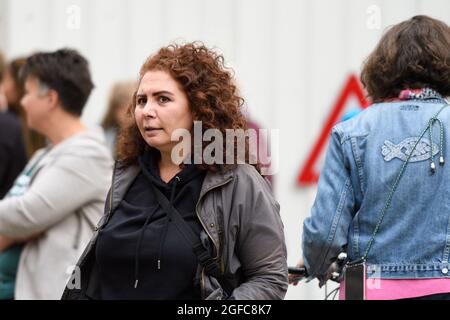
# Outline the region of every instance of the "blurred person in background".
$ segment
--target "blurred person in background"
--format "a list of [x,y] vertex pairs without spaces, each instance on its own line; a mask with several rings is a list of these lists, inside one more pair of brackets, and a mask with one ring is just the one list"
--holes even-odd
[[61,295],[70,272],[69,268],[74,265],[88,242],[101,215],[110,181],[112,165],[112,158],[104,143],[104,136],[102,130],[89,130],[80,122],[80,117],[93,87],[87,60],[74,50],[64,49],[55,52],[34,54],[27,59],[22,71],[22,75],[25,85],[25,94],[21,102],[27,114],[28,125],[49,140],[49,146],[36,152],[5,198],[0,203],[0,293],[4,299],[58,299]]
[[[193,44],[166,46],[148,58],[141,68],[139,86],[127,115],[127,125],[119,141],[119,156],[105,210],[105,214],[93,238],[80,259],[77,268],[81,277],[80,287],[75,289],[70,281],[62,299],[283,299],[287,289],[287,266],[283,227],[279,212],[279,206],[267,183],[258,171],[258,165],[248,164],[249,153],[242,164],[237,164],[237,152],[233,153],[232,164],[223,161],[211,163],[201,156],[200,164],[190,161],[181,165],[172,159],[172,152],[179,141],[172,141],[172,135],[177,130],[193,133],[195,121],[202,121],[203,132],[212,127],[224,135],[227,129],[247,129],[247,124],[241,109],[243,100],[238,94],[231,74],[224,66],[223,57],[200,44]],[[183,152],[182,159],[192,159],[192,148]],[[223,142],[223,157],[229,151]],[[201,142],[197,147],[203,148],[210,142]],[[234,139],[230,149],[237,148]]]
[[27,123],[25,111],[21,105],[21,100],[24,94],[24,84],[19,74],[21,69],[25,63],[26,59],[24,58],[17,58],[8,63],[6,66],[3,78],[0,86],[6,100],[6,104],[4,108],[9,110],[20,121],[22,128],[22,132],[26,150],[27,160],[31,158],[35,151],[45,146],[46,142],[44,136],[40,134],[28,126]]
[[[349,120],[338,124],[333,128],[324,166],[320,176],[316,198],[309,217],[304,221],[303,236],[303,253],[304,263],[311,278],[326,279],[329,275],[327,270],[342,251],[347,252],[350,262],[357,268],[364,267],[365,274],[348,284],[359,286],[366,299],[435,299],[450,300],[450,201],[449,190],[450,172],[445,161],[450,155],[449,140],[450,108],[446,100],[450,95],[450,27],[441,21],[425,16],[416,16],[390,28],[384,35],[363,66],[361,80],[374,104]],[[345,281],[341,284],[340,297],[345,298]],[[347,265],[347,270],[356,270]]]
[[[6,66],[5,63],[5,59],[2,53],[0,51],[0,84],[1,84],[5,70]],[[0,91],[0,112],[6,111],[7,109],[7,103],[6,98],[2,90],[1,90]],[[1,86],[0,85],[0,90],[1,88]]]
[[[3,198],[11,187],[14,181],[26,164],[26,154],[22,131],[22,126],[18,118],[8,111],[6,98],[1,89],[0,92],[0,199]],[[5,66],[3,57],[0,53],[0,83],[2,82]]]
[[127,109],[132,100],[137,84],[135,81],[128,81],[126,82],[119,82],[114,84],[110,92],[110,96],[107,111],[101,125],[105,133],[106,143],[114,158],[116,158],[117,148],[117,140],[118,132],[124,127]]

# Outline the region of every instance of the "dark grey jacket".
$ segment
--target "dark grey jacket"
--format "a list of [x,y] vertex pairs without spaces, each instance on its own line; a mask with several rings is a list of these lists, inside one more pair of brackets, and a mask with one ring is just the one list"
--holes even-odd
[[[207,172],[196,208],[198,218],[214,246],[214,254],[224,274],[236,286],[231,295],[231,299],[283,299],[288,288],[286,249],[282,222],[279,213],[279,205],[273,196],[268,184],[252,166],[243,164],[231,170],[215,173]],[[88,281],[96,281],[91,273],[95,258],[95,246],[99,228],[107,223],[112,213],[117,207],[140,170],[139,166],[122,167],[117,164],[114,172],[112,185],[105,208],[105,214],[99,223],[94,235],[81,257],[63,295],[62,299],[85,299]],[[223,299],[223,291],[217,280],[201,271],[201,290],[203,299]]]

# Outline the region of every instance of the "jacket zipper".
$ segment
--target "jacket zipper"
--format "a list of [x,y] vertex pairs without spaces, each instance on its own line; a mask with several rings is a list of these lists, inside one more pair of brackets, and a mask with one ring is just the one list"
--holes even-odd
[[116,175],[116,168],[117,162],[115,162],[114,165],[113,171],[113,175],[111,183],[111,192],[109,198],[109,207],[107,220],[102,223],[106,223],[111,217],[112,207],[112,199],[114,192],[114,182]]
[[205,297],[205,292],[204,275],[204,268],[202,268],[201,272],[200,283],[201,289],[201,293],[202,297]]
[[[208,236],[212,241],[215,248],[216,254],[216,256],[212,259],[216,260],[219,256],[219,253],[218,246],[206,227],[199,214],[198,207],[199,204],[204,196],[212,190],[222,186],[228,183],[232,180],[232,177],[231,177],[219,184],[212,187],[204,192],[202,196],[199,199],[196,205],[196,214],[203,228],[208,235]],[[202,268],[201,277],[201,290],[204,297],[204,268]],[[223,270],[223,265],[222,268]]]
[[112,203],[114,186],[115,178],[116,167],[117,161],[114,165],[113,172],[111,188],[110,201],[110,205],[108,215],[108,220],[110,216],[112,211]]

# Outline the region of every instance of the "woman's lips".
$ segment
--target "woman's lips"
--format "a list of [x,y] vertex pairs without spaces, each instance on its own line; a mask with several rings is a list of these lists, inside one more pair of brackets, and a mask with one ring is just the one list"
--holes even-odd
[[159,131],[163,130],[162,128],[148,127],[144,127],[144,130],[147,136],[152,136],[158,134]]
[[162,128],[149,125],[144,125],[143,127],[145,131],[158,130],[162,130]]

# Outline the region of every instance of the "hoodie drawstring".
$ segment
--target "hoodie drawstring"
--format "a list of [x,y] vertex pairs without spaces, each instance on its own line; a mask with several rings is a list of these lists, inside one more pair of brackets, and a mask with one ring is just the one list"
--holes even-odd
[[[145,232],[145,230],[151,219],[154,215],[159,207],[159,203],[149,215],[146,220],[141,230],[138,242],[136,247],[135,258],[135,279],[134,288],[136,289],[138,285],[139,281],[140,252],[143,239]],[[167,217],[160,239],[159,243],[159,247],[157,263],[157,270],[161,270],[161,262],[162,248],[166,238],[168,230],[169,224],[169,217]],[[175,197],[175,193],[177,185],[180,181],[180,177],[176,176],[174,182],[172,183],[172,187],[170,197],[170,202],[172,205]]]
[[[167,219],[162,233],[160,239],[159,245],[159,249],[157,263],[157,269],[160,270],[161,268],[161,262],[162,248],[167,236],[168,229],[170,221],[169,215],[168,217],[167,215]],[[180,178],[177,176],[175,176],[175,179],[173,183],[172,182],[172,187],[170,197],[170,204],[173,205],[174,200],[175,196],[175,193],[177,185],[180,181]]]
[[140,251],[142,242],[146,227],[155,213],[159,207],[159,203],[148,216],[141,230],[138,242],[136,247],[135,258],[135,279],[134,288],[137,288],[139,280],[139,265]]

